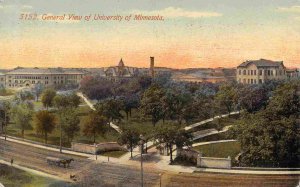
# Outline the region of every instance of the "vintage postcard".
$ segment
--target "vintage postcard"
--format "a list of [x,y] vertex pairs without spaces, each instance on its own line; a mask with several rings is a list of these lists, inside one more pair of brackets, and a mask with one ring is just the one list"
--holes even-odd
[[300,0],[294,0],[128,0],[0,0],[0,187],[100,187],[105,186],[152,187],[243,187],[300,187]]

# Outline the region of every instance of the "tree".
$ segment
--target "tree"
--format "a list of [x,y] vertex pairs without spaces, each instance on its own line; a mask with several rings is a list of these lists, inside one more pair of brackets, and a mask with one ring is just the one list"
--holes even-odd
[[131,154],[131,158],[133,157],[132,152],[134,148],[138,145],[140,138],[140,134],[138,130],[132,127],[126,127],[128,128],[123,128],[118,140],[118,143],[121,145],[126,145],[130,150]]
[[47,108],[47,110],[49,106],[50,108],[53,104],[53,100],[56,95],[56,91],[53,89],[49,89],[51,88],[47,89],[43,91],[41,101],[42,99],[43,106]]
[[52,131],[55,129],[56,124],[56,120],[55,116],[48,111],[47,110],[43,110],[36,113],[34,121],[35,125],[35,129],[37,133],[40,133],[44,135],[45,139],[45,143],[47,144],[47,142],[48,134],[53,132]]
[[274,92],[274,95],[265,109],[263,109],[256,113],[252,114],[245,114],[230,131],[231,138],[237,138],[241,145],[242,150],[242,154],[240,158],[241,165],[250,166],[263,166],[270,167],[268,166],[291,167],[299,167],[299,158],[300,152],[299,148],[300,144],[300,140],[299,127],[296,121],[297,115],[300,111],[299,100],[299,96],[296,95],[297,84],[288,83],[278,87]]
[[219,90],[216,95],[215,100],[218,101],[221,106],[225,106],[227,110],[228,114],[230,114],[232,112],[235,102],[234,103],[236,96],[236,92],[234,86],[235,85],[229,84],[224,84],[222,85],[221,85]]
[[163,102],[164,110],[171,119],[176,119],[179,124],[182,124],[183,119],[189,120],[192,118],[194,113],[190,110],[192,103],[192,95],[188,92],[187,92],[183,89],[180,90],[175,88],[170,88],[172,89],[168,90],[163,99]]
[[78,96],[74,93],[70,94],[72,95],[56,95],[53,99],[53,105],[59,109],[63,109],[68,107],[73,108],[77,108],[79,106],[80,102],[80,97]]
[[177,148],[181,148],[185,146],[190,146],[192,143],[192,136],[184,130],[183,129],[179,129],[179,126],[175,126],[171,124],[167,124],[169,125],[159,126],[155,131],[155,135],[154,135],[156,142],[157,140],[159,144],[165,144],[165,146],[169,148],[170,152],[170,161],[172,164],[173,160],[173,155],[172,157],[173,149],[174,144],[175,146],[176,144]]
[[24,102],[29,100],[33,100],[34,98],[33,94],[31,92],[27,91],[22,91],[18,92],[15,96],[15,101],[17,101],[19,103]]
[[95,99],[99,101],[99,100],[104,99],[113,95],[113,91],[112,90],[114,86],[115,83],[111,81],[99,76],[94,77],[90,76],[85,76],[87,77],[84,77],[80,84],[80,90],[85,94],[91,99]]
[[253,112],[257,111],[266,106],[268,99],[268,93],[262,86],[258,85],[242,85],[244,86],[240,88],[237,93],[237,98],[239,105],[240,103],[241,108],[246,110],[249,112]]
[[35,94],[36,100],[37,101],[39,101],[39,98],[42,93],[44,89],[44,88],[43,84],[39,83],[37,84],[35,84],[33,88],[33,93]]
[[126,118],[128,121],[129,115],[131,118],[131,112],[133,108],[138,108],[139,104],[139,97],[135,94],[127,94],[122,97],[123,105],[123,109],[126,114]]
[[163,118],[164,114],[162,103],[162,98],[164,98],[165,94],[164,90],[160,87],[156,85],[152,85],[145,91],[142,97],[140,109],[142,114],[151,116],[153,126],[161,119]]
[[88,117],[84,124],[83,133],[87,136],[93,136],[93,141],[95,144],[96,140],[96,135],[101,134],[103,135],[108,130],[109,126],[109,122],[105,116],[99,113],[95,112],[90,112],[92,113],[89,113]]
[[32,103],[28,102],[24,102],[24,103],[19,104],[12,107],[12,118],[14,121],[16,125],[16,126],[20,128],[22,137],[24,138],[24,131],[32,128],[31,126],[31,122],[33,114],[33,107]]
[[66,108],[65,110],[61,111],[60,118],[60,122],[62,126],[62,129],[65,135],[67,135],[68,142],[72,141],[74,137],[80,130],[80,125],[79,127],[80,120],[77,115],[76,111],[72,108]]
[[109,121],[120,121],[123,117],[123,115],[121,113],[121,112],[123,108],[123,104],[122,100],[118,99],[110,98],[112,99],[108,99],[101,102],[98,102],[95,106],[97,112],[104,115]]
[[1,124],[2,132],[4,132],[5,134],[5,138],[6,140],[6,128],[10,120],[10,116],[9,112],[10,114],[11,105],[9,101],[0,101],[0,121],[2,122]]

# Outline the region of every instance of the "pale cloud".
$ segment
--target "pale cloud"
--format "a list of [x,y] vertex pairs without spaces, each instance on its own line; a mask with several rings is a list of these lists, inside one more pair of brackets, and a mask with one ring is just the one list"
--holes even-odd
[[1,4],[0,7],[0,9],[3,9],[4,8]]
[[24,5],[23,4],[22,9],[33,9],[33,6],[29,5]]
[[300,13],[300,6],[299,6],[295,5],[297,6],[285,7],[280,7],[276,10],[280,12],[295,13]]
[[212,17],[218,17],[222,16],[222,14],[217,12],[201,11],[191,11],[180,8],[173,7],[170,7],[160,10],[149,11],[137,10],[132,11],[131,13],[135,14],[139,14],[156,15],[158,14],[166,17],[174,18],[179,17],[193,18]]

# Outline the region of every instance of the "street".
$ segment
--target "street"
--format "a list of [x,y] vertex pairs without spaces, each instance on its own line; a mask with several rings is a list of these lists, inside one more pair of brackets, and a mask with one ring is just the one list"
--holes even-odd
[[[84,157],[62,154],[55,152],[33,147],[1,140],[0,141],[0,158],[8,161],[12,158],[14,159],[14,163],[20,165],[54,175],[58,176],[65,179],[69,179],[70,175],[75,175],[77,180],[76,186],[110,186],[141,186],[141,181],[140,168],[138,162],[132,166],[123,164],[111,163],[90,160]],[[274,176],[266,175],[249,175],[227,174],[199,173],[179,173],[162,171],[156,168],[150,163],[145,163],[144,168],[144,186],[159,186],[160,180],[159,174],[162,173],[162,186],[178,187],[189,186],[252,186],[264,186],[277,187],[296,186],[299,182],[299,176],[284,176],[278,175]],[[70,169],[56,166],[51,166],[46,163],[46,156],[59,157],[72,157],[75,161],[71,163]]]

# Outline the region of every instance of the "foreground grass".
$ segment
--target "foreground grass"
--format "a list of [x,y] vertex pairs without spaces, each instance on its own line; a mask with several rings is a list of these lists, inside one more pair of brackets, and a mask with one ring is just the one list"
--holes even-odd
[[48,178],[35,175],[32,174],[6,165],[0,164],[0,182],[6,187],[16,187],[14,186],[23,187],[30,187],[49,186],[55,186],[60,187],[67,186],[69,185],[64,182]]
[[241,147],[239,143],[237,142],[226,142],[224,143],[218,143],[206,145],[198,146],[193,148],[193,149],[202,153],[204,157],[213,157],[226,158],[229,156],[233,159],[238,155],[241,149]]

